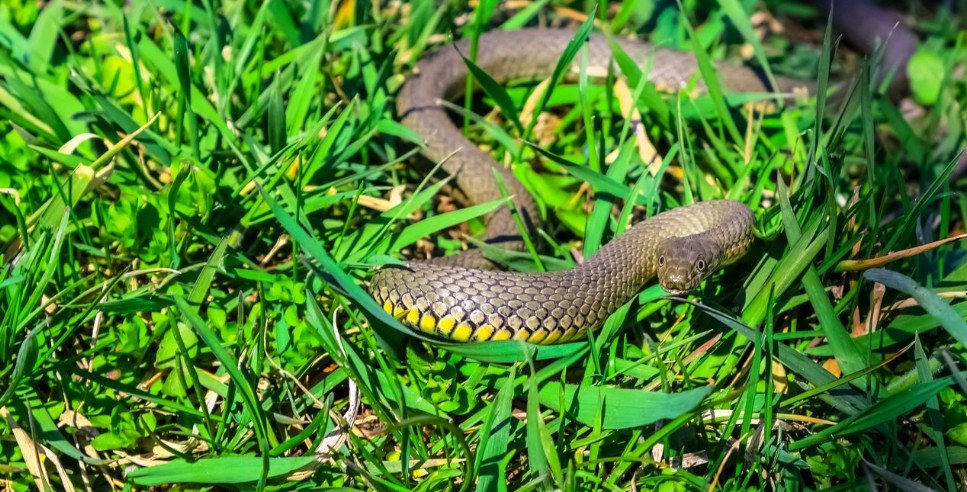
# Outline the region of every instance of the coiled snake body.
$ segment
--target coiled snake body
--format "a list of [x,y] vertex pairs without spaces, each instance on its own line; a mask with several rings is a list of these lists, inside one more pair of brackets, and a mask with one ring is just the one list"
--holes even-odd
[[[742,257],[752,242],[753,215],[746,205],[732,201],[708,201],[667,211],[640,222],[609,243],[581,265],[563,272],[530,274],[492,270],[493,266],[476,248],[451,257],[409,262],[405,268],[383,267],[376,272],[369,288],[382,307],[409,327],[457,341],[517,339],[546,344],[571,340],[599,327],[610,314],[639,291],[643,284],[657,275],[660,284],[672,294],[692,290],[713,271]],[[462,93],[468,71],[458,52],[468,54],[468,43],[464,40],[421,61],[398,95],[398,110],[404,124],[425,140],[424,155],[434,162],[443,161],[443,169],[455,178],[458,193],[467,203],[483,203],[503,196],[492,175],[495,169],[502,177],[518,211],[532,227],[540,223],[533,197],[513,175],[463,136],[439,103]],[[481,36],[476,64],[498,82],[550,76],[574,32],[565,30],[530,29],[490,32]],[[641,41],[617,40],[622,49],[639,64],[651,63],[650,80],[660,87],[676,89],[684,86],[697,71],[696,59],[690,54],[655,48]],[[485,240],[505,248],[522,250],[518,228],[508,209],[504,208],[488,216]],[[727,90],[735,92],[762,92],[771,90],[756,72],[738,65],[722,64],[716,68]],[[588,41],[588,72],[606,73],[612,54],[605,37],[593,34]],[[786,94],[809,84],[779,77],[775,89]]]

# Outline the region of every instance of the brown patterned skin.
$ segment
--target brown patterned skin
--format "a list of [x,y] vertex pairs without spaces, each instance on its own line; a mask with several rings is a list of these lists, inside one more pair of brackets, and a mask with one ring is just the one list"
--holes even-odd
[[[666,212],[640,223],[610,243],[582,265],[564,272],[533,274],[492,271],[493,265],[477,250],[428,261],[411,261],[406,268],[386,267],[376,271],[369,290],[386,311],[398,317],[406,326],[457,341],[517,339],[546,344],[571,340],[599,327],[612,311],[629,300],[655,274],[666,290],[677,293],[691,290],[716,269],[744,255],[752,240],[753,215],[746,206],[735,201],[704,202]],[[439,101],[458,96],[464,89],[468,69],[458,53],[468,53],[469,43],[464,39],[421,60],[396,98],[402,122],[425,140],[424,155],[454,177],[458,197],[470,204],[497,200],[502,195],[492,175],[495,169],[501,176],[517,208],[530,228],[540,227],[541,220],[534,199],[513,174],[464,137],[445,112]],[[575,32],[566,30],[529,29],[514,31],[494,31],[481,36],[476,64],[498,82],[549,76]],[[649,79],[662,89],[676,90],[685,86],[698,71],[693,55],[653,47],[640,41],[617,39],[618,45],[641,66],[650,65]],[[488,215],[485,241],[509,249],[523,249],[518,229],[507,207]],[[758,73],[737,65],[721,64],[717,68],[727,90],[738,92],[761,92],[769,90]],[[604,74],[612,66],[610,46],[602,35],[591,35],[587,43],[589,74]],[[810,90],[807,83],[779,78],[778,91]],[[569,76],[577,73],[577,61]]]
[[518,273],[439,265],[433,262],[410,262],[407,267],[384,267],[377,271],[371,284],[371,292],[384,309],[412,328],[458,341],[478,341],[515,339],[544,344],[568,341],[581,336],[589,329],[597,329],[612,312],[633,297],[648,280],[657,275],[665,289],[675,293],[690,290],[715,270],[740,258],[752,243],[754,218],[748,207],[736,201],[707,201],[661,213],[637,224],[602,248],[587,261],[570,270],[548,273]]

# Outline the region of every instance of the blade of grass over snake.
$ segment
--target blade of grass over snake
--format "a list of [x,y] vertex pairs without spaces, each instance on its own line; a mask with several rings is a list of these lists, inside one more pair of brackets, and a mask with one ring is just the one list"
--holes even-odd
[[495,167],[492,171],[492,176],[498,187],[501,196],[505,201],[520,237],[524,243],[526,251],[529,252],[537,271],[542,272],[546,271],[541,259],[522,217],[513,200],[510,200],[510,194],[503,178]]
[[[498,247],[475,238],[468,237],[467,242],[482,250],[485,257],[499,265],[503,266],[505,270],[525,272],[534,272],[538,271],[535,265],[532,254],[528,252],[513,251]],[[540,257],[540,263],[548,271],[562,271],[574,266],[573,261],[563,260],[559,258],[542,255]]]
[[[504,128],[492,121],[488,120],[486,116],[482,116],[472,112],[469,112],[464,108],[448,101],[440,101],[441,106],[453,112],[455,115],[464,117],[476,124],[480,128],[491,138],[497,141],[506,150],[513,155],[517,155],[520,151],[520,146],[517,140],[508,133]],[[420,139],[417,137],[414,142],[419,143]]]
[[[557,63],[546,87],[533,113],[540,114],[545,108],[555,88],[563,76],[570,68],[572,62],[578,51],[586,42],[593,26],[594,16],[590,14],[587,18],[576,31],[572,39],[566,47]],[[531,120],[523,134],[523,139],[528,140],[538,120],[536,117]]]
[[[482,69],[458,51],[469,71],[479,84],[486,94],[492,98],[501,110],[501,111],[514,125],[520,133],[523,133],[524,129],[520,121],[518,110],[502,85],[496,81]],[[472,98],[467,98],[468,101],[472,101]]]
[[429,341],[427,338],[404,327],[394,318],[385,312],[373,299],[370,295],[353,281],[324,249],[321,244],[310,235],[301,225],[297,223],[295,218],[288,214],[277,201],[263,191],[263,198],[269,206],[279,223],[285,228],[306,254],[320,265],[324,273],[330,276],[336,282],[336,286],[362,308],[367,314],[370,320],[376,320],[383,325],[404,334]]
[[335,258],[339,258],[348,262],[359,262],[363,257],[367,250],[380,243],[384,234],[388,234],[391,226],[396,222],[412,216],[414,212],[427,203],[446,185],[447,180],[442,180],[423,190],[419,190],[408,199],[403,201],[392,208],[382,213],[377,217],[357,230],[342,237],[339,242],[338,247],[333,249],[332,254]]
[[[744,140],[738,130],[725,103],[726,100],[715,68],[708,53],[702,45],[693,27],[686,17],[683,17],[683,23],[691,43],[691,47],[698,65],[699,71],[705,83],[719,120],[724,127],[735,144],[739,144]],[[685,12],[680,0],[676,0],[680,11]]]
[[[469,54],[469,59],[458,51],[458,53],[470,70],[473,78],[467,76],[464,95],[464,108],[466,113],[471,113],[473,102],[472,94],[473,90],[473,79],[477,79],[482,86],[486,83],[492,88],[496,88],[506,99],[506,93],[500,85],[495,83],[487,74],[478,68],[474,63],[477,59],[479,48],[479,38],[497,8],[495,0],[484,0],[477,3],[471,17],[471,21],[464,31],[464,35],[470,39]],[[502,106],[501,108],[520,131],[520,123],[513,103],[508,106]],[[465,116],[463,122],[463,130],[466,135],[469,125],[469,119]],[[482,74],[483,78],[478,77],[477,74]]]
[[449,182],[448,178],[429,186],[425,189],[416,191],[411,197],[379,215],[361,228],[342,238],[339,244],[340,248],[333,251],[333,256],[352,262],[359,261],[365,251],[359,251],[362,246],[369,246],[379,243],[380,235],[388,232],[391,225],[396,222],[410,216],[422,206],[430,202],[435,195]]
[[[588,96],[588,62],[587,49],[582,49],[580,53],[581,57],[579,68],[578,87],[578,99],[586,140],[589,144],[590,150],[587,154],[588,159],[587,167],[594,171],[601,172],[604,159],[604,129],[597,125],[592,113],[592,109]],[[614,204],[609,202],[605,195],[596,195],[591,213],[586,221],[583,253],[585,257],[590,257],[600,246],[610,218],[610,211]],[[628,161],[627,155],[623,160],[620,156],[606,171],[606,175],[612,178],[626,173]],[[622,182],[624,176],[619,176],[623,178],[615,181]],[[609,90],[608,96],[613,96]]]
[[652,112],[662,126],[670,126],[671,118],[671,113],[665,101],[661,98],[653,84],[648,83],[647,75],[653,70],[654,57],[650,57],[642,67],[624,51],[614,39],[609,37],[608,42],[617,65],[620,69],[621,75],[627,78],[630,85],[641,89],[641,94],[632,101],[635,106],[642,114]]
[[[595,198],[595,205],[586,227],[584,253],[585,257],[589,257],[601,247],[605,231],[611,218],[610,213],[615,204],[614,199],[604,194],[597,194]],[[627,140],[621,144],[618,156],[608,167],[605,176],[618,183],[624,182],[631,167],[631,156],[636,144],[631,140]],[[629,192],[629,197],[633,199],[639,195],[632,188]]]
[[509,203],[509,199],[503,199],[464,208],[433,216],[404,228],[394,240],[389,248],[390,251],[398,251],[413,244],[420,239],[442,230],[468,221],[474,218],[484,216],[494,210]]
[[629,189],[620,183],[604,174],[594,171],[587,167],[567,160],[530,142],[524,142],[539,153],[552,160],[578,179],[592,185],[599,192],[603,192],[624,200],[629,200],[631,197]]
[[[749,15],[738,0],[721,0],[722,9],[733,25],[739,31],[746,43],[752,46],[753,52],[757,61],[764,71],[769,82],[772,87],[778,87],[778,84],[769,64],[768,59],[759,37],[753,26]],[[783,105],[783,101],[780,97],[777,101],[779,105]]]

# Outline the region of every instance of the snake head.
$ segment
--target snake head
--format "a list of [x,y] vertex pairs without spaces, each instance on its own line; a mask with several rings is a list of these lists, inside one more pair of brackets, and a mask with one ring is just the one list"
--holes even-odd
[[707,239],[693,237],[675,237],[667,239],[657,250],[657,274],[660,285],[670,294],[681,294],[686,293],[694,289],[718,267],[719,260],[718,255],[714,254],[714,244],[709,244]]

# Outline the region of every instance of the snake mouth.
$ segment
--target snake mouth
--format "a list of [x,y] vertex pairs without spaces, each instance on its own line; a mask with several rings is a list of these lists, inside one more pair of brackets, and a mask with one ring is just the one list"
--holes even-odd
[[687,293],[687,290],[679,289],[675,289],[671,288],[663,287],[667,294],[675,296],[676,295],[683,295]]

